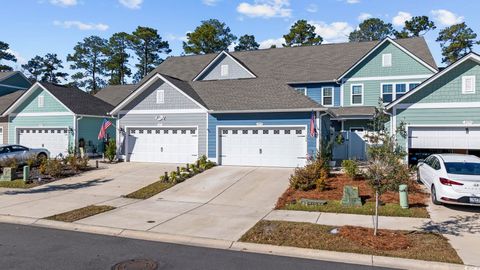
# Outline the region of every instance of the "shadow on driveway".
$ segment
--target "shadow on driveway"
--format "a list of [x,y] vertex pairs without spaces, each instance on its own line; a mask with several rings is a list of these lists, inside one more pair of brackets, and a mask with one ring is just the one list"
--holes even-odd
[[449,205],[445,205],[442,207],[448,208],[449,211],[453,210],[457,213],[440,222],[431,221],[423,225],[421,229],[428,231],[436,232],[457,236],[461,234],[480,234],[480,208],[478,207],[459,206]]
[[29,194],[45,193],[49,192],[69,190],[76,190],[89,187],[95,186],[109,182],[113,180],[114,179],[93,179],[95,180],[91,180],[84,182],[70,184],[46,185],[46,186],[33,189],[25,190],[12,190],[6,191],[2,194],[6,195]]

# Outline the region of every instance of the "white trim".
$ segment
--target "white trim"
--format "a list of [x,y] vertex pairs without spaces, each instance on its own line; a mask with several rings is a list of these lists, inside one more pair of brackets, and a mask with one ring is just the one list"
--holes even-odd
[[480,63],[480,56],[475,54],[476,53],[471,53],[457,61],[441,71],[432,76],[421,84],[411,91],[410,91],[399,99],[396,100],[386,106],[387,111],[388,110],[397,105],[398,103],[412,95],[416,92],[428,85],[433,81],[434,81],[442,76],[457,66],[470,59]]
[[33,85],[19,98],[6,110],[3,112],[2,116],[6,116],[10,114],[20,105],[39,87],[50,94],[56,101],[64,106],[66,110],[67,110],[72,114],[74,114],[73,111],[64,104],[59,100],[53,94],[48,91],[48,89],[43,86],[40,82],[37,82]]
[[193,81],[197,81],[199,77],[201,77],[215,62],[219,59],[221,55],[225,55],[232,59],[235,63],[239,65],[248,73],[254,78],[258,77],[254,74],[243,65],[240,63],[232,56],[227,52],[226,51],[222,51],[196,76],[195,77],[193,80]]
[[340,106],[343,107],[344,105],[344,85],[346,81],[347,80],[343,79],[341,80],[340,93]]
[[164,104],[165,102],[165,90],[161,89],[157,89],[156,92],[156,104]]
[[125,161],[130,162],[129,155],[128,141],[129,133],[128,129],[144,128],[147,129],[158,129],[156,128],[167,129],[195,129],[196,131],[195,135],[197,135],[196,146],[197,151],[196,152],[197,158],[199,158],[199,152],[200,154],[199,147],[200,146],[199,141],[200,137],[199,132],[199,126],[170,126],[172,125],[166,126],[147,126],[141,125],[139,126],[124,126],[125,136],[124,140],[125,144],[124,154],[125,158]]
[[15,86],[4,84],[0,84],[1,87],[4,87],[17,89],[22,90],[26,89],[28,88]]
[[[382,99],[383,101],[383,86],[386,85],[392,85],[392,101],[396,100],[397,98],[397,96],[396,85],[400,84],[404,84],[406,87],[406,91],[404,94],[404,95],[408,93],[409,91],[415,89],[410,89],[410,84],[417,84],[417,86],[421,84],[421,82],[415,81],[411,81],[403,82],[405,81],[401,81],[399,82],[382,82],[380,85],[380,96]],[[391,102],[389,102],[384,102],[384,104],[387,104]]]
[[299,92],[302,91],[303,91],[305,96],[308,96],[307,87],[294,87],[295,91]]
[[290,109],[271,109],[259,110],[261,109],[255,110],[239,110],[219,111],[209,110],[208,113],[215,114],[219,114],[240,113],[258,113],[279,112],[301,112],[322,111],[327,111],[328,109],[324,107],[325,108],[320,108],[316,107],[318,108],[310,108]]
[[126,98],[112,110],[109,114],[113,115],[117,113],[126,105],[133,99],[135,98],[153,83],[156,79],[160,79],[178,91],[201,108],[204,109],[204,113],[208,109],[206,108],[191,97],[184,92],[179,88],[170,82],[170,81],[160,74],[157,73],[141,86],[134,91]]
[[[334,107],[335,103],[335,87],[333,86],[323,86],[325,87],[321,87],[321,104],[326,107]],[[331,93],[332,104],[330,105],[328,105],[324,104],[324,89],[328,89],[326,88],[330,88],[332,92]]]
[[[475,94],[476,90],[476,76],[474,75],[470,75],[468,76],[462,76],[462,94]],[[472,91],[466,91],[466,81],[470,79],[471,81],[472,79]]]
[[21,113],[13,113],[9,115],[15,117],[17,116],[24,117],[49,116],[74,116],[74,114],[70,112],[23,112]]
[[392,67],[393,63],[393,58],[392,53],[385,53],[383,54],[382,55],[382,67]]
[[324,115],[325,114],[320,114],[320,112],[316,112],[316,123],[317,133],[316,144],[317,154],[320,150],[320,143],[321,137],[323,137],[321,126],[321,121]]
[[205,113],[205,110],[201,109],[166,109],[164,110],[122,110],[117,113],[120,114],[129,115],[140,114],[176,114],[195,113]]
[[451,103],[407,103],[399,104],[395,107],[399,109],[435,109],[456,108],[480,108],[480,102],[453,102]]
[[[360,84],[351,84],[350,87],[350,105],[353,106],[363,106],[364,102],[364,84],[362,83]],[[356,86],[361,86],[362,90],[362,95],[361,93],[362,101],[361,103],[354,104],[353,101],[353,87]]]
[[364,81],[375,81],[394,80],[410,80],[423,79],[427,79],[433,76],[433,74],[424,74],[420,75],[407,75],[397,76],[393,76],[365,77],[345,78],[345,81],[349,82]]
[[[205,113],[206,117],[206,121],[205,132],[206,132],[205,137],[206,142],[205,147],[205,156],[209,159],[209,127],[209,114],[207,113]],[[200,133],[199,136],[200,138]]]
[[[308,136],[310,136],[308,130],[308,125],[217,125],[216,128],[216,153],[215,157],[217,162],[221,161],[220,160],[219,157],[219,153],[220,133],[220,129],[231,129],[240,128],[238,129],[247,128],[271,129],[278,128],[304,128],[306,133],[305,143],[306,147],[306,153],[308,157]],[[218,164],[221,165],[221,163]]]
[[355,68],[361,63],[384,43],[388,41],[410,56],[421,64],[423,65],[432,71],[433,72],[437,74],[438,70],[431,66],[410,52],[393,40],[391,38],[387,37],[380,42],[366,54],[350,68],[340,76],[337,80],[337,81],[341,79],[345,76],[351,71]]

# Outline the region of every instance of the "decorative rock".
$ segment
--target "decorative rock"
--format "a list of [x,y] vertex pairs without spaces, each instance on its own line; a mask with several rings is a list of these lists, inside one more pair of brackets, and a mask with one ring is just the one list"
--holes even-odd
[[322,200],[308,199],[303,198],[299,200],[300,204],[310,206],[315,206],[328,204],[326,200]]

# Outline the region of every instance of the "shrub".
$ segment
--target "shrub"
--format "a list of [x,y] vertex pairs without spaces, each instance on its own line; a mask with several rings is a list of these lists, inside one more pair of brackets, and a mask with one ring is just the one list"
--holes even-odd
[[204,155],[203,155],[197,160],[198,168],[202,171],[207,170],[215,166],[216,166],[216,164],[207,159],[208,158]]
[[63,170],[63,166],[61,161],[57,159],[50,159],[45,162],[45,174],[46,174],[54,178],[58,178],[58,177],[62,176]]
[[353,160],[343,160],[342,162],[342,166],[347,176],[353,179],[355,179],[359,173],[359,170],[357,161]]
[[82,158],[77,159],[79,160],[79,166],[80,170],[86,170],[89,166],[88,161],[89,163],[89,159],[86,155]]
[[324,191],[326,189],[327,183],[326,183],[329,176],[329,175],[328,171],[324,168],[323,168],[320,173],[320,177],[317,179],[316,184],[316,189],[320,191]]
[[110,139],[106,145],[105,152],[105,157],[111,162],[115,159],[116,153],[116,142],[114,138]]
[[26,165],[30,167],[31,168],[39,163],[39,161],[37,159],[36,155],[31,155],[27,157],[26,161]]
[[14,158],[7,158],[3,160],[0,163],[1,166],[3,167],[7,167],[17,169],[18,167],[18,163],[16,159]]
[[200,173],[200,170],[193,164],[189,164],[189,168],[190,172],[194,175]]
[[75,172],[79,172],[80,170],[80,163],[79,159],[76,155],[72,154],[70,154],[65,158],[66,164],[67,165]]
[[322,171],[326,172],[328,178],[328,166],[318,155],[315,160],[309,161],[307,165],[303,167],[296,168],[294,174],[290,178],[290,186],[295,189],[299,189],[305,191],[313,189],[316,185],[318,180],[322,177]]

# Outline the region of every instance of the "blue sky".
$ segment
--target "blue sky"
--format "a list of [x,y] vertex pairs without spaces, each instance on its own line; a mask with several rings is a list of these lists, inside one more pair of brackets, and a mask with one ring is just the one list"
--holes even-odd
[[317,27],[317,32],[324,38],[325,42],[339,42],[346,41],[348,33],[354,29],[363,18],[377,17],[394,24],[397,29],[401,28],[404,20],[417,15],[427,15],[437,23],[438,29],[429,33],[425,37],[438,64],[441,65],[440,45],[434,41],[438,34],[438,30],[453,24],[464,21],[476,32],[480,34],[480,19],[478,15],[480,8],[480,1],[462,0],[292,0],[176,0],[17,0],[15,1],[2,1],[2,10],[0,18],[0,40],[9,43],[12,51],[20,61],[14,65],[18,70],[20,64],[37,55],[43,55],[50,52],[58,54],[68,69],[69,64],[65,62],[66,55],[71,52],[75,44],[86,36],[95,35],[107,38],[113,33],[122,31],[131,32],[139,25],[156,28],[164,39],[168,40],[173,51],[171,55],[178,55],[183,52],[182,45],[186,33],[193,30],[203,19],[216,18],[226,23],[235,35],[254,34],[263,47],[268,47],[274,43],[281,44],[281,38],[297,19],[306,19]]

